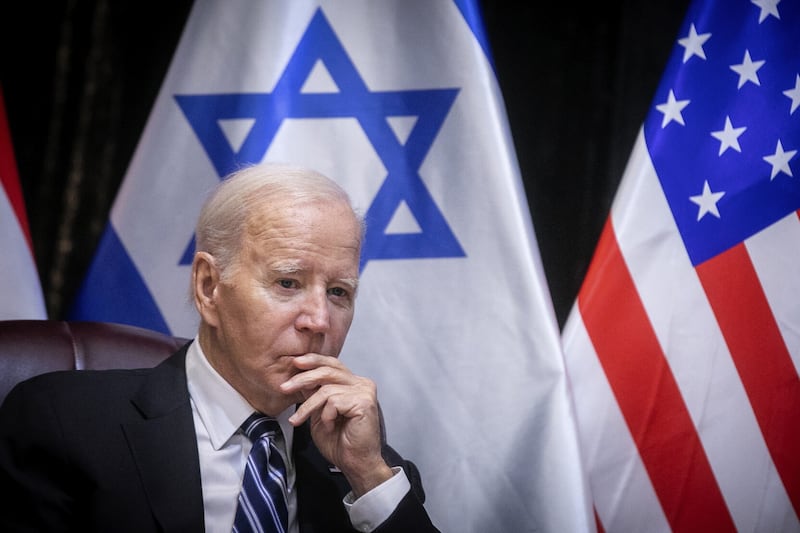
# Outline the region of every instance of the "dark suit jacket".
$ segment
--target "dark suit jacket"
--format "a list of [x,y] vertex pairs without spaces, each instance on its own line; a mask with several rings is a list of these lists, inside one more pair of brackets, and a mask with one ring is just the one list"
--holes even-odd
[[[20,384],[8,395],[0,411],[0,495],[0,531],[198,532],[204,531],[203,507],[198,452],[186,380],[184,347],[154,369],[57,372],[39,376]],[[293,448],[297,476],[298,516],[301,533],[354,532],[341,500],[349,489],[342,473],[332,473],[311,439],[307,426],[296,429]],[[382,533],[435,531],[422,505],[424,498],[417,469],[387,446],[384,453],[391,465],[403,465],[414,486],[389,519],[377,530]]]

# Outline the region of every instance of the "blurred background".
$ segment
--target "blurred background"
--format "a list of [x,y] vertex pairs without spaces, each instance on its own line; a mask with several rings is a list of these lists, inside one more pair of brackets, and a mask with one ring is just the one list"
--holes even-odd
[[[191,0],[154,1],[68,0],[49,2],[6,2],[0,5],[0,77],[43,290],[50,319],[64,318],[89,264],[113,202],[168,67],[191,6]],[[558,322],[562,326],[578,292],[636,136],[647,111],[688,6],[688,0],[622,0],[598,2],[579,8],[570,2],[556,3],[479,1],[500,84],[541,255]]]

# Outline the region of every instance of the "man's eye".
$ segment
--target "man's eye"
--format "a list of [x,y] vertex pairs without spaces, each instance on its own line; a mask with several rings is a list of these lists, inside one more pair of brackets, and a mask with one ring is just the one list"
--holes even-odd
[[279,281],[278,279],[278,283],[282,288],[291,289],[289,288],[294,288],[296,286],[296,282],[294,280],[286,279],[280,279]]
[[329,294],[330,294],[336,297],[346,297],[348,293],[346,290],[340,287],[335,287],[330,289],[329,290]]

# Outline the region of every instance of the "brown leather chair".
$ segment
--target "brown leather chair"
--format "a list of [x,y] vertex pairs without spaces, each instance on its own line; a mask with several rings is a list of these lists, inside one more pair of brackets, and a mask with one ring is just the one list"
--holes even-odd
[[154,366],[173,353],[189,340],[133,326],[111,323],[47,320],[0,320],[0,404],[15,384],[32,376],[55,370],[78,369],[140,368]]

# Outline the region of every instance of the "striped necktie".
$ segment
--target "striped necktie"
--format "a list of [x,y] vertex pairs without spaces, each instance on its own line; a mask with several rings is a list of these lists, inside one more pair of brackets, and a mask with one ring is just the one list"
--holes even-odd
[[247,462],[233,527],[235,533],[255,532],[264,533],[286,533],[288,526],[288,518],[286,488],[286,468],[275,442],[281,435],[279,424],[274,418],[255,412],[240,426],[253,443]]

